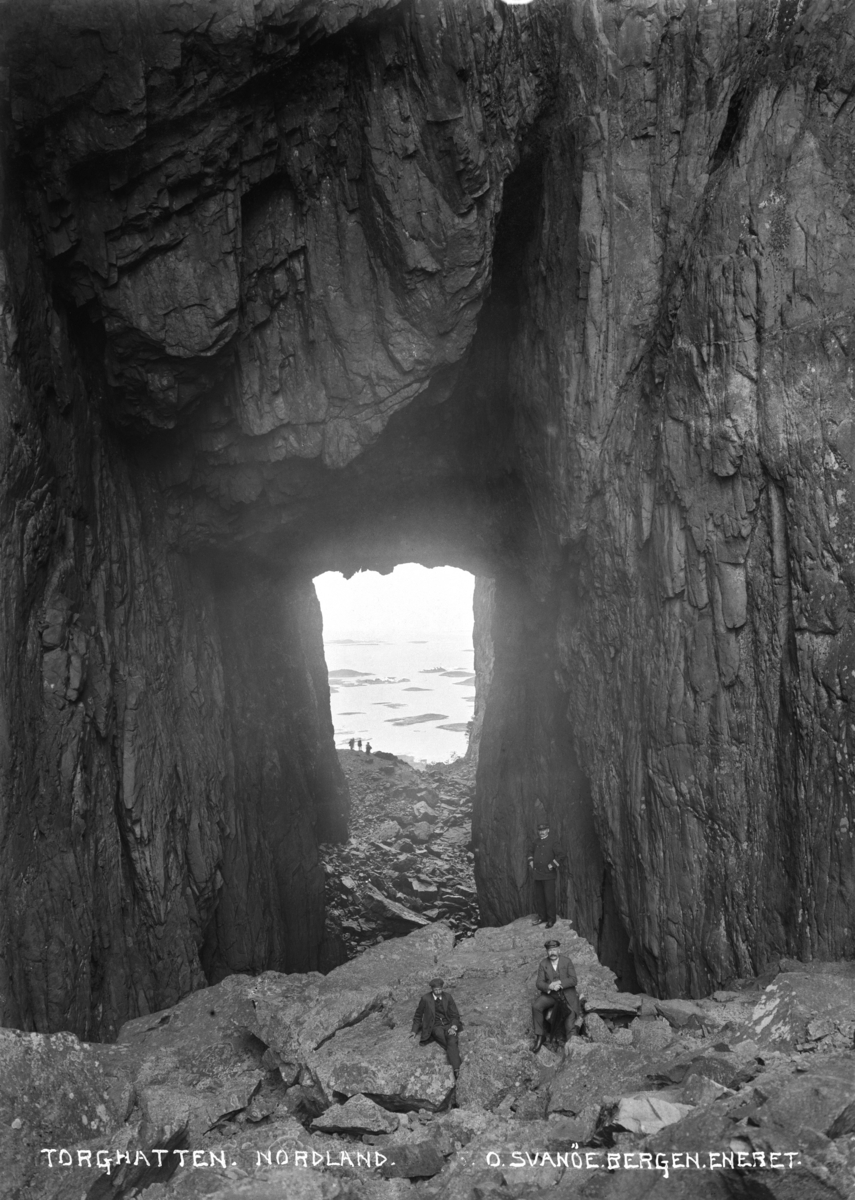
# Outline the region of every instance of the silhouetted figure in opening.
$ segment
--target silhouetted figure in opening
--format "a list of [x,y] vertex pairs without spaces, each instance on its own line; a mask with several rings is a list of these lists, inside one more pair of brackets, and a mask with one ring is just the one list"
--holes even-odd
[[360,737],[357,741],[357,747],[360,752],[362,749],[362,740]]
[[349,741],[349,747],[352,752],[354,750],[355,742],[355,738],[350,738]]
[[366,742],[365,751],[366,754],[371,754],[371,746],[370,742]]

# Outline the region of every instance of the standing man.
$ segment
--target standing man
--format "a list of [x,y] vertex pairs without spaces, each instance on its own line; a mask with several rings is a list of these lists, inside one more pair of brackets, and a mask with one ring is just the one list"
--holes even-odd
[[532,1049],[535,1054],[539,1052],[544,1040],[544,1015],[558,1003],[565,1011],[565,1038],[572,1034],[577,1019],[581,1016],[581,1004],[576,988],[577,976],[570,957],[559,954],[560,942],[553,939],[544,944],[548,956],[539,963],[536,984],[539,994],[532,1004],[532,1014],[535,1040]]
[[538,839],[535,843],[528,858],[528,864],[533,873],[534,889],[534,900],[538,918],[533,924],[538,925],[546,921],[546,929],[554,926],[556,919],[556,880],[559,861],[560,850],[554,838],[550,836],[549,825],[542,823],[538,827]]
[[452,1067],[456,1080],[461,1064],[457,1036],[462,1024],[456,1004],[452,996],[444,991],[444,979],[437,977],[430,981],[430,990],[421,997],[413,1019],[411,1037],[420,1036],[420,1044],[425,1046],[432,1038],[445,1048],[447,1060]]

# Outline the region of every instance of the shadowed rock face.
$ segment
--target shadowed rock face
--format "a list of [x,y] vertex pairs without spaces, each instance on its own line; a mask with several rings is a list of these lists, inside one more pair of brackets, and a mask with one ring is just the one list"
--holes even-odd
[[763,3],[641,10],[628,3],[385,3],[160,4],[10,8],[0,339],[2,382],[0,792],[0,1012],[7,1023],[97,1035],[232,970],[311,970],[320,960],[324,908],[316,841],[344,834],[347,798],[334,756],[313,573],[408,562],[453,563],[493,579],[490,686],[484,697],[475,832],[482,913],[496,923],[528,910],[524,850],[544,812],[570,853],[563,906],[619,973],[659,993],[702,992],[781,953],[829,958],[854,953],[849,683],[853,680],[850,372],[853,12],[840,0],[796,10]]

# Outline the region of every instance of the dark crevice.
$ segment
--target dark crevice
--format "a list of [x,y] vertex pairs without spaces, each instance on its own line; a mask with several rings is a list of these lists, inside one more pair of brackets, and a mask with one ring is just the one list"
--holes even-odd
[[717,145],[710,161],[710,172],[716,170],[725,160],[728,156],[737,139],[748,94],[746,86],[740,86],[734,93],[731,98],[724,126]]
[[366,1097],[382,1108],[390,1112],[401,1113],[423,1111],[431,1111],[438,1112],[447,1110],[454,1089],[452,1087],[443,1101],[436,1105],[427,1104],[422,1098],[400,1097],[392,1097],[388,1095],[365,1093]]
[[597,935],[597,952],[599,960],[616,973],[616,985],[619,991],[634,993],[642,990],[631,951],[629,938],[618,908],[610,869],[607,864],[604,869],[601,899],[602,910]]
[[320,1040],[312,1049],[316,1052],[340,1032],[345,1029],[350,1028],[360,1023],[374,1013],[382,1010],[383,1000],[378,1001],[374,1000],[367,1008],[351,1019],[339,1025],[329,1034]]

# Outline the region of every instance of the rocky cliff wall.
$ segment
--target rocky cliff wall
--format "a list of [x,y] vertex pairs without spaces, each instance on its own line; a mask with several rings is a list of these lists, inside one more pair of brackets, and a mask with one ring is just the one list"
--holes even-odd
[[245,570],[235,577],[176,553],[165,544],[163,502],[144,475],[132,470],[132,446],[118,442],[98,411],[99,385],[43,282],[42,267],[20,213],[11,202],[4,211],[8,250],[2,290],[2,478],[0,556],[3,584],[0,804],[0,1018],[6,1024],[110,1036],[127,1014],[151,1011],[226,971],[317,965],[323,930],[323,875],[317,860],[316,838],[341,836],[346,826],[346,790],[331,745],[331,718],[317,602],[308,584],[285,590]]
[[[323,885],[316,845],[343,832],[347,799],[333,751],[318,609],[308,578],[315,569],[405,558],[486,560],[476,528],[491,521],[461,448],[461,407],[440,412],[474,328],[489,274],[503,176],[517,161],[521,129],[542,99],[515,61],[531,38],[483,12],[364,3],[350,8],[282,3],[260,12],[227,5],[159,3],[141,9],[10,5],[4,81],[4,589],[3,986],[2,1018],[6,1023],[107,1035],[128,1015],[160,1007],[204,981],[234,970],[309,969],[322,961]],[[383,451],[359,454],[389,425]]]
[[[844,2],[656,5],[539,0],[524,10],[497,2],[225,5],[160,1],[140,9],[12,6],[6,57],[4,243],[6,247],[4,577],[16,581],[3,607],[6,739],[2,848],[17,907],[5,906],[6,1020],[89,1032],[230,969],[314,965],[322,919],[313,844],[343,822],[308,578],[321,569],[450,562],[495,579],[493,676],[484,711],[475,824],[483,916],[497,922],[525,910],[524,849],[544,811],[572,854],[563,899],[568,913],[612,962],[629,960],[649,990],[700,992],[779,953],[829,957],[852,953],[853,853],[849,747],[851,376],[852,11]],[[78,721],[101,755],[76,792],[92,814],[87,873],[69,858]],[[129,959],[103,1003],[85,979],[117,954]],[[124,897],[114,922],[96,892]],[[54,821],[57,865],[41,843]],[[28,926],[69,932],[49,944]]]
[[565,548],[568,580],[557,626],[558,669],[580,765],[591,784],[595,819],[642,980],[665,991],[704,990],[715,980],[756,970],[782,946],[806,958],[852,954],[855,867],[851,804],[852,459],[851,454],[852,203],[851,6],[730,5],[641,10],[628,6],[581,9],[569,24],[561,106],[580,120],[555,126],[545,164],[543,216],[530,256],[523,328],[511,358],[526,476],[541,522]]

